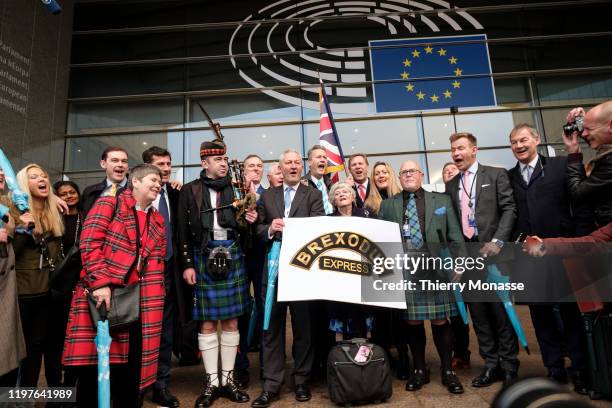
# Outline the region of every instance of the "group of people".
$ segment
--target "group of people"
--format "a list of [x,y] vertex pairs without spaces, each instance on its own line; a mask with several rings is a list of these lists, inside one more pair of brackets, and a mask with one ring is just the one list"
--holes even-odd
[[[397,223],[407,254],[421,254],[426,244],[446,242],[462,255],[481,256],[503,267],[506,262],[525,262],[524,272],[546,275],[548,269],[564,268],[563,264],[543,256],[554,251],[556,240],[609,240],[612,203],[612,101],[585,112],[579,107],[568,114],[568,123],[584,115],[583,139],[599,154],[584,168],[577,132],[564,136],[568,157],[545,157],[537,152],[541,137],[533,126],[522,124],[513,128],[508,139],[518,164],[508,171],[478,162],[477,137],[468,132],[450,135],[451,162],[442,169],[447,193],[427,192],[423,187],[424,171],[415,161],[404,161],[396,173],[388,163],[377,162],[371,167],[365,153],[348,157],[349,177],[334,184],[327,173],[326,149],[316,144],[307,151],[307,175],[300,152],[286,149],[278,162],[267,166],[268,189],[263,187],[264,161],[255,154],[244,159],[245,187],[256,196],[256,205],[236,211],[234,185],[230,177],[226,145],[220,139],[201,143],[201,176],[185,185],[170,181],[172,159],[169,150],[153,146],[142,153],[143,163],[129,169],[127,152],[119,147],[106,148],[100,160],[106,179],[82,191],[74,182],[62,181],[51,186],[47,171],[33,163],[18,171],[17,182],[29,198],[27,212],[21,214],[12,203],[0,171],[0,202],[10,207],[9,220],[0,230],[0,242],[8,247],[8,256],[0,258],[0,315],[3,322],[0,334],[0,386],[37,386],[43,357],[48,386],[77,386],[77,406],[87,407],[96,405],[97,355],[94,339],[97,330],[89,305],[112,307],[114,289],[136,284],[140,295],[138,320],[111,330],[111,396],[116,407],[140,407],[145,388],[153,387],[153,401],[163,406],[179,407],[179,400],[169,391],[171,353],[186,349],[176,342],[194,344],[204,364],[203,389],[194,406],[209,407],[221,396],[237,403],[249,402],[248,350],[258,342],[263,391],[250,405],[263,408],[279,399],[285,375],[286,310],[290,310],[294,365],[290,375],[296,401],[311,400],[310,382],[324,378],[327,353],[336,340],[367,336],[388,351],[395,346],[394,366],[397,377],[406,381],[406,391],[418,391],[430,381],[430,370],[425,361],[425,321],[430,320],[433,340],[440,359],[441,380],[451,394],[465,392],[455,370],[470,368],[469,332],[448,292],[406,292],[406,311],[331,302],[273,302],[268,329],[263,330],[264,300],[268,277],[267,252],[274,241],[282,241],[285,217],[353,216],[376,218]],[[586,354],[580,312],[576,303],[532,303],[528,306],[549,378],[568,383],[565,355],[572,361],[568,371],[577,393],[587,393]],[[500,301],[467,301],[485,370],[471,381],[473,387],[486,387],[498,381],[510,383],[518,376],[518,339]],[[528,250],[532,258],[508,250],[520,232],[536,237],[544,244]],[[473,271],[452,275],[451,280],[485,279]],[[255,333],[248,335],[254,319]]]

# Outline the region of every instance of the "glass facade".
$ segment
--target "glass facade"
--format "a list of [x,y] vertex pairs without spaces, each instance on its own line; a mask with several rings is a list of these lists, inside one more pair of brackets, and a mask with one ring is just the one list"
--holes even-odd
[[[578,105],[587,108],[612,97],[612,55],[608,54],[610,2],[572,1],[526,4],[511,0],[479,1],[387,1],[383,2],[307,0],[303,1],[276,0],[219,2],[215,1],[107,1],[75,3],[69,106],[63,173],[83,186],[100,177],[99,156],[104,147],[116,144],[127,149],[131,165],[139,162],[142,151],[153,144],[169,148],[177,176],[187,183],[200,172],[199,144],[213,136],[200,106],[222,125],[231,158],[241,159],[255,152],[267,162],[276,161],[283,150],[292,148],[305,153],[319,138],[318,77],[324,79],[344,154],[366,152],[371,163],[384,159],[397,169],[403,160],[414,159],[424,167],[427,183],[440,183],[442,165],[450,159],[448,136],[455,131],[468,131],[478,136],[481,163],[509,168],[515,164],[507,137],[515,123],[533,124],[543,135],[542,153],[564,154],[560,132],[567,110]],[[435,37],[486,33],[497,107],[461,108],[455,115],[446,110],[376,113],[368,41],[381,39]]]

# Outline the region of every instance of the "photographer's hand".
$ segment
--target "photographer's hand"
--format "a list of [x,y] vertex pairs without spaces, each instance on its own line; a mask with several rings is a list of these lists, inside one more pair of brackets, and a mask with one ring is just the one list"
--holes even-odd
[[[573,132],[570,136],[566,136],[562,131],[562,139],[566,147],[568,154],[576,153],[580,153],[581,151],[579,143],[579,136],[577,132]],[[577,116],[585,116],[585,112],[582,107],[578,107],[573,109],[567,114],[566,119],[566,123],[574,123]]]

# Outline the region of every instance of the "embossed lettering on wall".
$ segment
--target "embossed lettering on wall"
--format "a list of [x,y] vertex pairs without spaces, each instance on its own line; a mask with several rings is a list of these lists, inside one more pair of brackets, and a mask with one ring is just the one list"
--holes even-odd
[[0,39],[0,105],[4,106],[25,116],[27,106],[30,59],[24,56],[8,45]]

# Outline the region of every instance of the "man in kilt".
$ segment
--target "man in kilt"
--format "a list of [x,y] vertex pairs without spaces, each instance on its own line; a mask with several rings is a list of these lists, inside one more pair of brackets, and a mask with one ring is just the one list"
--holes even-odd
[[[203,169],[199,178],[185,185],[180,193],[178,217],[179,239],[179,259],[185,281],[194,286],[192,318],[201,322],[198,337],[198,345],[202,354],[206,376],[205,389],[196,401],[195,408],[210,407],[216,399],[223,396],[234,402],[249,402],[249,396],[234,383],[233,373],[240,336],[238,329],[238,317],[250,309],[250,297],[248,293],[247,278],[242,258],[235,207],[230,206],[235,198],[228,169],[228,161],[225,144],[219,140],[201,143],[200,154]],[[258,217],[255,209],[246,211],[245,220],[252,225]],[[217,321],[221,321],[222,332],[219,340],[217,333]],[[218,365],[219,353],[221,357],[221,376],[219,377]]]
[[[450,198],[444,194],[427,192],[422,187],[423,173],[418,164],[412,161],[406,161],[401,166],[399,174],[403,192],[383,201],[379,213],[379,218],[400,224],[406,253],[410,256],[439,256],[435,247],[440,247],[440,237],[446,240],[454,251],[454,255],[465,252],[461,231]],[[407,321],[408,339],[414,362],[414,372],[407,381],[405,389],[409,391],[417,391],[430,381],[430,374],[425,362],[425,351],[426,341],[424,321],[430,319],[434,342],[441,361],[441,372],[442,382],[450,393],[459,394],[464,392],[462,385],[451,367],[452,345],[452,332],[449,319],[459,314],[451,291],[422,291],[419,281],[423,279],[438,280],[443,276],[444,271],[421,270],[405,278],[416,283],[416,290],[406,290],[407,309],[403,318]],[[454,274],[452,279],[458,278]]]

